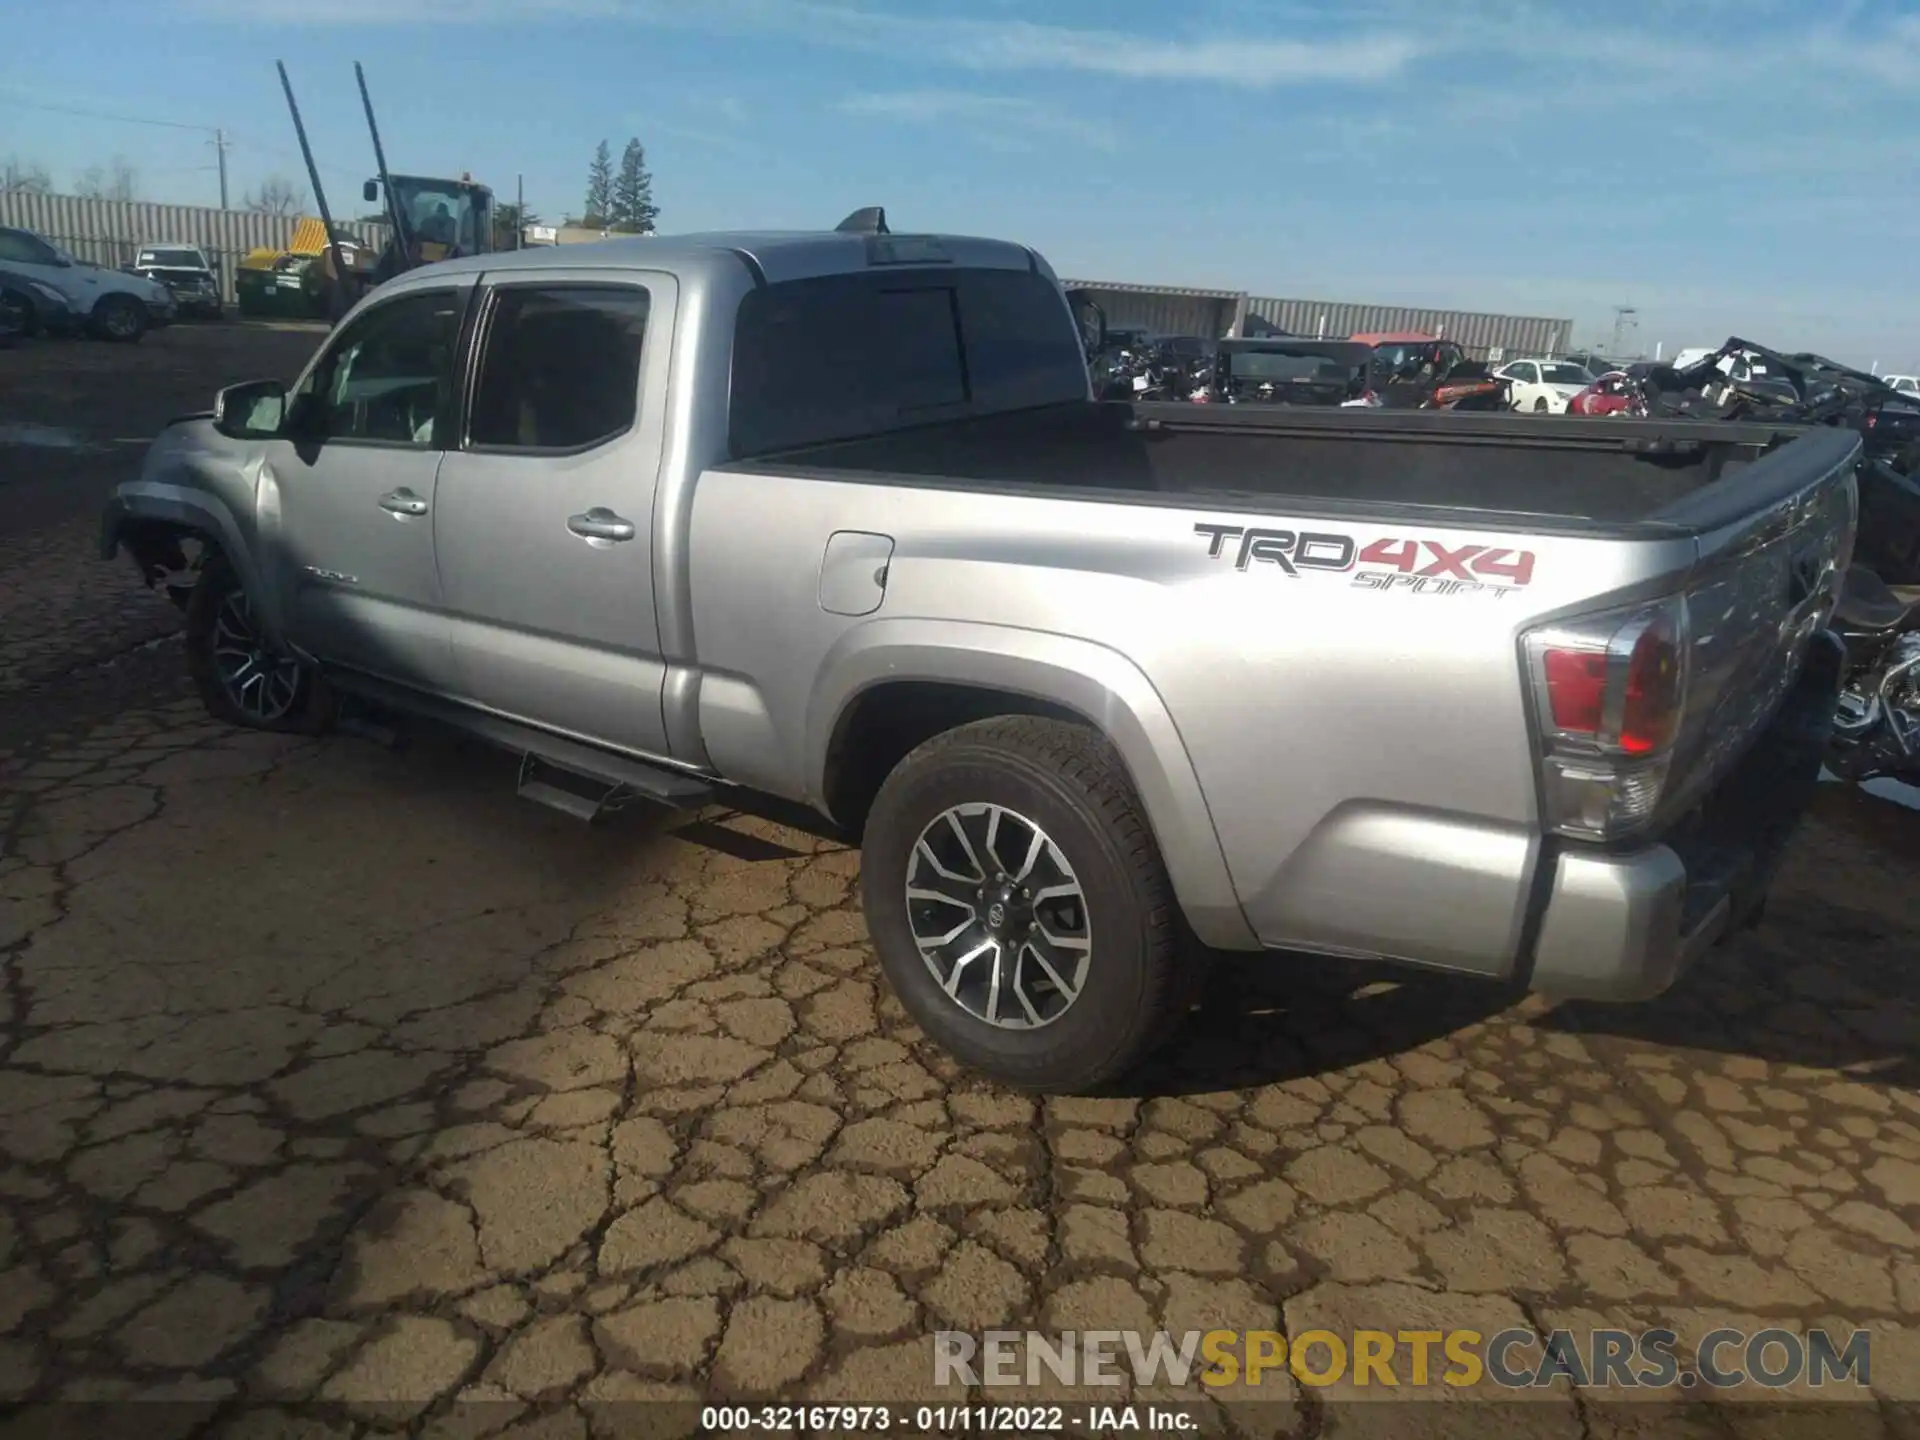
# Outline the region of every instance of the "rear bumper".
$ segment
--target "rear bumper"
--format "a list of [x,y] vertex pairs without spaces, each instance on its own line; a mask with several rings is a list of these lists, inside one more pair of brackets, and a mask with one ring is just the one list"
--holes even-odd
[[1548,893],[1533,949],[1531,988],[1558,997],[1622,1001],[1648,999],[1668,989],[1707,949],[1756,918],[1778,864],[1817,784],[1830,733],[1842,669],[1838,639],[1825,633],[1815,638],[1799,680],[1753,748],[1692,814],[1658,844],[1625,853],[1566,848],[1553,857]]

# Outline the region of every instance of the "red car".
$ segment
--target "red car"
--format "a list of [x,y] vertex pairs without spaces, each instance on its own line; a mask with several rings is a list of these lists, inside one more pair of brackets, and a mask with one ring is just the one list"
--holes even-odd
[[1568,402],[1567,414],[1590,416],[1626,415],[1635,413],[1639,402],[1629,376],[1623,371],[1613,371],[1602,376]]

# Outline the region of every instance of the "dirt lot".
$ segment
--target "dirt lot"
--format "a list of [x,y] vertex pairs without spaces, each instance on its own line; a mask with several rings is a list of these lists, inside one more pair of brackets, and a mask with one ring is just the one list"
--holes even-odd
[[[1920,1364],[1920,813],[1836,787],[1803,832],[1765,922],[1653,1006],[1550,1006],[1464,985],[1278,957],[1225,964],[1190,1032],[1124,1096],[1039,1103],[973,1081],[927,1047],[879,985],[854,898],[857,855],[756,821],[630,817],[592,831],[516,801],[502,759],[436,742],[395,754],[346,737],[299,743],[212,726],[183,688],[172,611],[92,553],[97,501],[167,414],[204,406],[217,383],[295,370],[315,334],[230,327],[160,333],[138,348],[35,345],[0,354],[0,438],[0,472],[0,1400],[175,1400],[141,1414],[143,1436],[258,1422],[270,1405],[313,1425],[434,1423],[451,1436],[525,1425],[555,1437],[632,1429],[645,1398],[933,1399],[929,1334],[939,1328],[1578,1329],[1672,1325],[1686,1348],[1713,1327],[1872,1330],[1871,1395],[1846,1385],[1820,1434],[1920,1436]],[[1555,1382],[1541,1404],[1376,1406],[1269,1374],[1258,1407],[1226,1411],[1249,1432],[1392,1434],[1779,1435],[1787,1416],[1755,1395],[1661,1412]]]

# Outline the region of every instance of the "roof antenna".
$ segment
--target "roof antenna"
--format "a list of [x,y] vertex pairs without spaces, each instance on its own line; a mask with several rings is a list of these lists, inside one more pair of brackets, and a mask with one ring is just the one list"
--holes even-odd
[[883,207],[873,206],[860,209],[853,212],[836,227],[836,233],[863,234],[890,234]]

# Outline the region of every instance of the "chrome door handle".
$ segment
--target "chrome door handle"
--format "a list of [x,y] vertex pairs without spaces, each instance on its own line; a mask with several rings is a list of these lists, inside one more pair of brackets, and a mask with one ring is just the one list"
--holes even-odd
[[633,539],[637,532],[633,523],[602,507],[594,507],[585,512],[568,517],[567,526],[571,532],[591,542],[623,542]]
[[401,488],[382,496],[378,502],[382,508],[398,516],[425,516],[429,509],[428,503],[406,488]]

